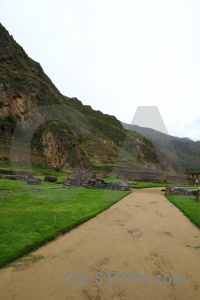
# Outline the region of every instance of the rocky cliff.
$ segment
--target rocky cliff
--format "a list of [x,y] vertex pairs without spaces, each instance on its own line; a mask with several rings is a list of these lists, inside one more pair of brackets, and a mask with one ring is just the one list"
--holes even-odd
[[131,174],[135,171],[148,172],[157,172],[157,177],[177,175],[181,172],[174,163],[173,164],[148,140],[138,133],[124,129],[121,123],[113,116],[103,114],[102,112],[93,110],[90,106],[83,105],[81,101],[76,98],[70,98],[62,95],[44,72],[40,64],[31,59],[17,42],[13,38],[4,27],[0,23],[0,160],[11,160],[10,149],[14,147],[16,154],[15,159],[21,162],[25,156],[20,154],[27,151],[30,146],[32,164],[42,167],[46,166],[69,171],[76,167],[83,169],[93,169],[97,171],[111,172],[114,170],[119,173],[128,174],[128,178],[134,178]]

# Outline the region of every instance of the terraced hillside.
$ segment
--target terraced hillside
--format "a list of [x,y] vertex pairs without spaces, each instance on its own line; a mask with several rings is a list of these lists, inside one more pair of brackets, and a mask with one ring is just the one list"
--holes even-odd
[[[124,129],[120,121],[113,116],[107,115],[93,109],[76,98],[70,98],[62,95],[45,73],[39,63],[32,60],[1,24],[0,26],[0,137],[0,161],[7,161],[12,160],[25,163],[30,151],[32,164],[38,167],[47,167],[70,171],[75,168],[91,170],[102,174],[106,172],[116,172],[128,178],[148,177],[157,180],[180,175],[180,170],[175,163],[171,163],[166,156],[147,139],[137,132]],[[15,154],[10,156],[10,150]]]

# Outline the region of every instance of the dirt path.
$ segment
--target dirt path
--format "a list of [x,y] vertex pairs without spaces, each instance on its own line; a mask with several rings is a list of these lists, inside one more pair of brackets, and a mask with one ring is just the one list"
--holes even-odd
[[[98,216],[36,251],[24,261],[0,271],[0,299],[41,300],[49,299],[62,300],[84,299],[91,300],[117,299],[121,300],[132,299],[168,300],[175,299],[180,300],[188,299],[198,300],[200,296],[200,250],[194,248],[200,245],[200,230],[191,223],[181,212],[165,199],[160,189],[148,189],[144,190],[137,190],[109,209]],[[186,275],[186,281],[184,285],[184,276],[180,282],[169,283],[174,275]],[[156,281],[162,284],[152,283],[157,274]],[[147,275],[140,277],[138,273],[144,274],[147,271]],[[105,272],[114,272],[111,276]],[[65,272],[72,272],[67,274],[64,279]],[[100,277],[95,277],[98,271]],[[127,275],[126,279],[123,274]]]

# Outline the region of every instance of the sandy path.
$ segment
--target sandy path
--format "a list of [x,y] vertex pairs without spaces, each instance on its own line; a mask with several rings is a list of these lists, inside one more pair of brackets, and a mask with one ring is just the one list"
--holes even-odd
[[[33,253],[33,258],[37,259],[41,255],[45,257],[36,262],[30,261],[18,264],[14,267],[9,267],[0,271],[0,299],[4,300],[11,299],[38,299],[59,299],[82,299],[94,300],[111,299],[151,299],[155,300],[166,299],[182,299],[200,299],[200,251],[194,248],[200,245],[200,230],[189,221],[181,212],[165,199],[160,189],[148,189],[144,190],[137,190],[109,209],[96,217],[61,237],[39,249]],[[166,284],[171,278],[164,275],[186,275],[186,284]],[[156,275],[161,275],[157,279],[161,284],[148,284],[138,276],[138,272],[142,274],[148,272],[145,278],[151,283]],[[102,284],[95,283],[92,278],[88,279],[89,276],[95,277],[96,272],[103,272]],[[127,275],[134,271],[136,275],[133,274],[121,284],[123,278],[115,273],[120,272]],[[67,271],[74,274],[66,277],[67,282],[73,280],[73,284],[65,284],[64,275]],[[114,272],[111,277],[104,272]],[[80,277],[76,277],[80,271]],[[107,283],[110,277],[111,283]],[[138,282],[133,283],[134,279]]]

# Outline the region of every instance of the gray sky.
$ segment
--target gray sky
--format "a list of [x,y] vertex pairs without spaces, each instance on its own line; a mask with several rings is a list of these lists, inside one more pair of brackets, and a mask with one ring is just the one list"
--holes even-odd
[[119,120],[131,124],[138,106],[157,106],[169,134],[182,137],[186,136],[196,140],[200,140],[200,0],[194,0],[56,0],[0,0],[0,21],[24,49],[28,55],[41,64],[44,70],[61,92],[66,96],[79,98],[85,104],[90,105],[95,109],[116,116]]

